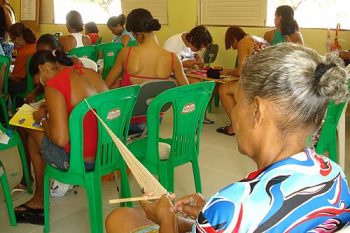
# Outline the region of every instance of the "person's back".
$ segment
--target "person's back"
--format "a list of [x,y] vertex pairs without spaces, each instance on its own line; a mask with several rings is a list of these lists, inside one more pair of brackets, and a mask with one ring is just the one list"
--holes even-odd
[[127,74],[130,76],[130,80],[132,84],[138,84],[142,83],[151,79],[168,79],[173,72],[174,62],[174,54],[167,51],[156,45],[151,44],[147,45],[141,45],[136,47],[132,47],[126,48],[124,52],[126,56],[124,66],[124,75]]
[[[124,48],[119,54],[113,67],[107,76],[106,79],[107,86],[111,88],[136,84],[140,84],[146,81],[154,79],[169,79],[173,73],[179,85],[189,84],[185,76],[179,58],[174,54],[164,49],[159,45],[156,37],[153,31],[159,30],[161,26],[158,20],[153,18],[151,14],[144,9],[135,9],[128,15],[126,29],[136,35],[136,39],[140,44],[137,46]],[[123,71],[122,81],[118,82],[117,79]]]
[[61,48],[63,52],[68,52],[74,48],[86,46],[91,44],[90,38],[86,35],[82,35],[83,27],[83,23],[81,15],[76,11],[71,11],[67,14],[66,19],[67,23],[66,25],[68,30],[70,34],[59,38],[59,43]]

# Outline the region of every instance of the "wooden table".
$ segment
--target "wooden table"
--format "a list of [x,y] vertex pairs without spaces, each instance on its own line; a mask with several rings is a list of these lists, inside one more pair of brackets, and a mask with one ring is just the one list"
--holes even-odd
[[224,75],[220,76],[220,79],[216,79],[208,77],[204,71],[190,70],[185,71],[185,73],[186,77],[194,78],[198,79],[203,80],[213,81],[217,83],[225,83],[229,81],[238,81],[239,79],[239,77],[234,76],[230,76]]

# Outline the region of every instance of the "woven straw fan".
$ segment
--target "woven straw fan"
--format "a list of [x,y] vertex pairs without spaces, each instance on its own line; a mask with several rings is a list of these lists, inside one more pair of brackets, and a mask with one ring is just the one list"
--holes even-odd
[[133,174],[143,193],[145,193],[145,196],[139,197],[135,197],[119,199],[115,199],[109,200],[109,203],[116,203],[137,201],[144,200],[150,200],[159,199],[163,195],[168,193],[167,191],[149,171],[141,164],[123,143],[119,139],[109,128],[90,106],[86,99],[84,99],[89,109],[93,112],[112,138],[115,144],[119,150],[123,158],[130,170]]

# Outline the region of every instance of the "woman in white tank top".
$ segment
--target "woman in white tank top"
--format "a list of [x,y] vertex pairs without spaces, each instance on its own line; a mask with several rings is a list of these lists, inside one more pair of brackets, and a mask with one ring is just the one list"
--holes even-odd
[[70,33],[69,35],[63,36],[59,38],[59,43],[61,48],[64,52],[68,52],[74,48],[81,47],[88,45],[92,45],[89,37],[85,35],[82,34],[83,28],[83,23],[82,18],[79,12],[75,11],[71,11],[67,14],[66,19],[66,24],[67,28]]

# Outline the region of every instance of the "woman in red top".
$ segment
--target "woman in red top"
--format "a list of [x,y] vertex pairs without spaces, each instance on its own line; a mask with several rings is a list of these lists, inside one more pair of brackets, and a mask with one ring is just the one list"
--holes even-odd
[[[34,120],[42,125],[44,132],[35,130],[29,130],[29,136],[28,141],[30,158],[33,164],[36,183],[36,189],[33,198],[25,204],[20,206],[15,209],[17,222],[43,223],[43,185],[44,167],[46,162],[62,170],[67,170],[69,166],[69,154],[70,152],[68,119],[72,109],[84,99],[90,96],[108,90],[100,75],[91,69],[84,68],[76,65],[60,51],[50,51],[46,50],[36,52],[32,57],[30,64],[30,73],[35,79],[39,79],[45,89],[45,105],[33,114]],[[87,171],[94,169],[94,165],[97,143],[97,122],[95,117],[92,112],[88,112],[85,117],[83,125],[84,129],[84,154],[85,166]]]
[[96,23],[92,22],[89,22],[85,24],[85,33],[90,39],[92,44],[96,44],[96,43],[99,38],[99,31],[97,26]]

